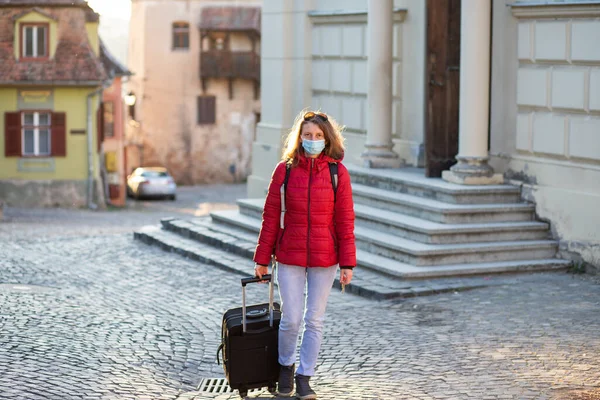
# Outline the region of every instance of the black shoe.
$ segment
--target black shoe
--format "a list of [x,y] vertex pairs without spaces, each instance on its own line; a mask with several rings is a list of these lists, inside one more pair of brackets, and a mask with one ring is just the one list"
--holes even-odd
[[305,376],[298,373],[295,378],[296,386],[296,392],[297,396],[302,400],[313,400],[317,399],[317,395],[311,388],[309,384],[310,376]]
[[291,397],[294,391],[294,377],[295,367],[293,363],[291,366],[286,366],[280,365],[279,379],[278,384],[278,395],[282,397]]

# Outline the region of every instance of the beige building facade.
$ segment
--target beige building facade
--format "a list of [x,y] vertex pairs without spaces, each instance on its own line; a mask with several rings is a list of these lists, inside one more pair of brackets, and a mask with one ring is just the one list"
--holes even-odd
[[129,39],[128,68],[136,73],[130,80],[127,90],[135,96],[135,105],[130,107],[127,137],[129,142],[128,163],[132,166],[166,166],[179,184],[244,181],[249,174],[251,162],[251,149],[257,121],[260,117],[259,81],[260,61],[260,1],[150,0],[133,0]]
[[423,168],[423,174],[430,174],[431,160],[427,148],[433,147],[431,129],[439,115],[430,100],[441,87],[460,101],[455,111],[450,104],[446,109],[456,113],[456,159],[441,174],[446,181],[464,184],[494,184],[502,181],[521,186],[524,199],[535,203],[538,217],[549,222],[564,257],[600,266],[600,87],[600,2],[560,1],[465,0],[446,4],[459,4],[460,11],[447,17],[460,34],[460,60],[454,65],[448,60],[445,75],[460,74],[460,80],[442,79],[431,66],[439,55],[431,51],[431,1],[391,0],[318,0],[294,1],[266,0],[263,5],[262,79],[261,94],[263,110],[252,152],[252,174],[248,180],[248,197],[264,197],[273,168],[280,157],[282,140],[298,111],[308,107],[330,113],[346,126],[347,149],[346,162],[370,167]]

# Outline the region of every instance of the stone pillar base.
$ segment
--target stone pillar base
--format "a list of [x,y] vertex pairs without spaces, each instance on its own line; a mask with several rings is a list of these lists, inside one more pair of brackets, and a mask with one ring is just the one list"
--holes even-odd
[[495,173],[492,167],[487,164],[487,157],[463,157],[457,156],[458,163],[451,168],[450,170],[442,172],[442,178],[447,181],[453,183],[465,185],[483,185],[502,184],[504,179],[502,174]]
[[360,155],[363,161],[363,166],[369,168],[401,168],[404,164],[404,160],[400,158],[398,154],[397,154],[387,147],[372,146],[366,145],[367,149]]

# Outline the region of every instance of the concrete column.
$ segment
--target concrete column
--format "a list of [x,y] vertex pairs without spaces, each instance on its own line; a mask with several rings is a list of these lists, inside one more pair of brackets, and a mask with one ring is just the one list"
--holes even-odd
[[366,149],[361,155],[365,166],[372,168],[396,168],[401,166],[402,161],[392,149],[393,145],[391,137],[392,133],[392,62],[393,20],[393,0],[368,0],[368,58],[367,62],[368,76],[368,89],[367,93],[368,113],[367,140],[365,145]]
[[460,72],[459,137],[459,153],[457,157],[458,163],[442,174],[443,179],[450,182],[462,184],[495,184],[503,182],[503,175],[494,173],[492,167],[488,165],[489,96],[490,78],[490,50],[491,16],[491,0],[462,0],[461,11]]

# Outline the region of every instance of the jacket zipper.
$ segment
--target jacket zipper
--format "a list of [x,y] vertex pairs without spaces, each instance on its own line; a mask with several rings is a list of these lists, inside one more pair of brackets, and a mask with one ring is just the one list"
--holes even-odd
[[281,247],[281,243],[284,235],[285,233],[285,228],[286,230],[285,226],[284,229],[282,231],[277,244],[277,250],[279,251]]
[[309,237],[310,231],[310,199],[311,189],[312,171],[314,164],[314,159],[311,159],[311,164],[309,172],[308,196],[308,214],[307,212],[308,220],[307,242],[307,267],[310,266],[310,241]]
[[330,226],[329,228],[330,234],[332,238],[334,246],[335,251],[337,252],[337,242],[333,232]]

